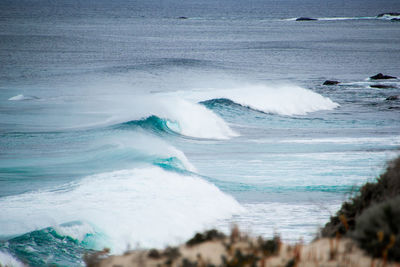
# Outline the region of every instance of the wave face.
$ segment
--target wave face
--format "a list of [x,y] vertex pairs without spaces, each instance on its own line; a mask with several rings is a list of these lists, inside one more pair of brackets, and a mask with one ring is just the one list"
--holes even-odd
[[8,197],[0,199],[1,213],[8,215],[0,217],[0,236],[14,236],[45,228],[52,225],[56,226],[64,223],[78,221],[82,223],[59,226],[55,231],[60,235],[65,235],[83,244],[90,249],[100,249],[105,246],[111,247],[113,252],[122,253],[128,246],[138,244],[145,247],[160,247],[172,241],[178,242],[189,238],[194,232],[219,219],[225,218],[241,211],[240,205],[231,197],[223,193],[214,185],[197,177],[166,171],[158,167],[144,167],[140,168],[103,173],[89,176],[80,181],[69,186],[52,190],[29,193]]
[[199,101],[203,101],[220,99],[227,99],[243,106],[266,113],[278,114],[287,116],[300,115],[304,115],[311,112],[326,110],[331,110],[338,107],[339,105],[328,98],[312,91],[298,86],[288,85],[278,85],[274,86],[260,85],[248,85],[230,89],[214,90],[187,92],[179,92],[185,97]]

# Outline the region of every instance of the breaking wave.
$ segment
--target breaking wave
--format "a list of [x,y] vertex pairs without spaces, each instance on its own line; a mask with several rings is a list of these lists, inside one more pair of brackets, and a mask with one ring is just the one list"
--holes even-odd
[[267,86],[265,85],[252,85],[229,89],[221,89],[217,90],[213,89],[204,91],[178,92],[177,93],[184,97],[200,102],[209,101],[225,101],[224,104],[230,104],[235,103],[240,105],[246,107],[266,113],[276,114],[289,116],[298,115],[304,115],[310,112],[325,110],[331,110],[338,107],[339,105],[328,98],[312,91],[298,86],[288,85]]
[[109,121],[117,127],[124,128],[134,126],[139,126],[143,128],[158,132],[167,132],[195,138],[214,139],[228,139],[232,137],[238,136],[223,119],[202,105],[188,101],[184,99],[176,97],[166,97],[164,98],[155,97],[151,98],[143,98],[141,104],[147,106],[136,110],[125,109]]
[[[85,178],[78,182],[59,189],[40,191],[2,198],[0,202],[2,209],[1,213],[8,216],[0,216],[0,236],[16,236],[53,226],[58,235],[67,236],[84,244],[87,248],[100,249],[104,247],[111,247],[113,252],[122,253],[128,246],[138,244],[145,247],[155,246],[160,247],[172,241],[179,242],[188,238],[198,231],[220,219],[228,218],[233,214],[240,212],[242,208],[234,198],[221,192],[216,186],[196,176],[167,171],[155,166],[96,174]],[[81,223],[70,224],[77,221]]]

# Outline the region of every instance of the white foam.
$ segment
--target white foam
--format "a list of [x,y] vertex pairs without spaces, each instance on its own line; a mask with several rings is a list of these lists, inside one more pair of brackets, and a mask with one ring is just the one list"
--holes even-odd
[[[341,200],[326,203],[318,202],[307,202],[302,204],[277,202],[267,203],[247,203],[243,205],[246,211],[235,217],[235,223],[245,232],[251,233],[255,236],[263,236],[270,239],[276,232],[286,242],[298,242],[300,237],[306,242],[310,242],[314,239],[319,228],[323,226],[328,221],[330,216],[340,207]],[[222,224],[221,228],[225,227]]]
[[293,17],[295,18],[289,18],[283,19],[281,20],[290,21],[296,21],[297,17]]
[[330,99],[312,91],[295,85],[277,85],[273,86],[261,85],[244,85],[233,89],[218,90],[212,89],[208,90],[185,92],[179,92],[177,93],[183,96],[196,101],[202,101],[219,98],[224,98],[229,99],[239,104],[261,111],[268,113],[272,113],[291,116],[292,115],[303,115],[311,112],[325,110],[331,110],[339,106],[338,104],[330,100]]
[[380,17],[375,17],[378,19],[387,20],[396,19],[400,19],[400,15],[394,15],[386,14]]
[[20,95],[17,95],[8,99],[10,101],[18,101],[29,100],[38,99],[37,97],[31,96],[25,96],[22,94],[18,94]]
[[11,255],[4,251],[0,250],[0,266],[11,267],[21,267],[26,266],[17,260]]
[[105,237],[106,243],[97,244],[100,250],[103,246],[111,247],[113,251],[121,253],[130,245],[139,244],[146,247],[153,246],[158,247],[183,241],[192,236],[195,232],[211,226],[219,219],[228,218],[232,215],[241,211],[241,206],[232,197],[221,192],[216,186],[200,178],[166,171],[157,167],[147,167],[99,174],[87,177],[68,190],[43,191],[2,198],[0,202],[1,209],[0,224],[0,235],[15,235],[24,233],[34,230],[73,221],[81,221],[94,226],[94,229],[86,225],[69,228],[62,228],[61,232],[81,240],[86,234],[94,231]]
[[318,18],[318,20],[325,21],[333,21],[350,20],[367,20],[376,19],[376,17],[321,17],[323,18]]

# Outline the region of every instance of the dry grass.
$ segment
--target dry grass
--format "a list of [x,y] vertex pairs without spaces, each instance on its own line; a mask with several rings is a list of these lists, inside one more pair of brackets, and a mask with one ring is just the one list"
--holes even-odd
[[[104,254],[100,254],[101,258],[95,260],[85,257],[91,261],[85,261],[89,267],[124,266],[151,267],[165,266],[182,267],[201,267],[222,266],[231,267],[248,266],[271,267],[306,267],[310,266],[321,267],[392,267],[396,266],[400,267],[400,263],[392,263],[388,262],[383,259],[375,259],[366,255],[352,239],[342,238],[339,235],[334,238],[323,238],[315,241],[310,244],[305,245],[300,242],[294,245],[289,245],[281,243],[279,237],[269,240],[265,240],[261,238],[254,238],[242,233],[235,227],[230,236],[221,237],[222,233],[215,236],[217,237],[192,244],[187,244],[173,248],[168,248],[164,250],[137,250],[126,253],[120,256],[111,256],[104,258]],[[207,236],[207,232],[200,235]]]

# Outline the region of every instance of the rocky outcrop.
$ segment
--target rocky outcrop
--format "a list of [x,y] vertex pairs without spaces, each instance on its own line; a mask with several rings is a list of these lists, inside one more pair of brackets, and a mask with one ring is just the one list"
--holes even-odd
[[322,84],[325,85],[336,85],[340,83],[339,81],[331,80],[327,80]]
[[300,17],[295,20],[297,21],[315,21],[318,19],[306,17]]
[[400,100],[400,95],[392,95],[394,96],[390,96],[385,99],[389,101]]
[[376,80],[383,79],[397,79],[397,77],[387,75],[381,74],[383,73],[379,73],[375,75],[370,77],[370,79]]

